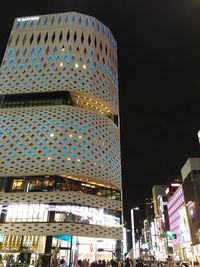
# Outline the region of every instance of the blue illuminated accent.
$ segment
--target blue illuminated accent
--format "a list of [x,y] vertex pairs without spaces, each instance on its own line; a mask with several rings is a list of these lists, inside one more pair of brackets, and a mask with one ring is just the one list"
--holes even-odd
[[68,22],[68,14],[65,19],[65,24],[69,23]]
[[20,26],[20,21],[18,21],[17,24],[17,30]]
[[64,56],[64,60],[65,62],[68,58],[68,56],[67,52]]
[[101,30],[100,23],[98,23],[98,32],[102,31]]
[[57,47],[55,46],[53,50],[54,54],[57,52]]
[[48,25],[47,24],[47,16],[44,21],[44,26]]
[[95,70],[94,69],[94,66],[92,64],[89,69],[91,71]]
[[61,16],[59,16],[58,20],[58,24],[62,23],[61,22]]
[[66,241],[70,243],[72,242],[72,236],[69,236],[65,235],[67,236],[61,235],[63,236],[59,235],[61,236],[52,236],[55,238],[61,240]]
[[95,26],[95,20],[93,18],[92,25],[93,29]]
[[87,16],[86,21],[86,27],[90,26],[89,25],[89,18]]
[[79,20],[79,25],[83,24],[82,23],[82,17],[80,15]]
[[60,61],[60,55],[56,55],[56,61]]
[[52,60],[53,60],[51,55],[49,55],[48,58],[48,62],[52,62]]
[[38,49],[38,55],[41,56],[42,52],[42,48],[40,46]]
[[30,28],[32,28],[34,24],[34,20],[33,19],[30,23]]
[[24,21],[24,26],[23,24],[24,28],[26,28],[27,24],[27,21]]
[[34,53],[34,48],[32,48],[31,50],[31,54],[33,57]]
[[8,53],[8,57],[11,57],[12,56],[12,52],[13,52],[12,48],[11,48]]

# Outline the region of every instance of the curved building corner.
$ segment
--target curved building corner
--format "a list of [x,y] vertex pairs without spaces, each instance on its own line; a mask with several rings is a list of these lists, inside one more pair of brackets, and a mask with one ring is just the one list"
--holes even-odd
[[118,93],[117,48],[115,39],[109,29],[95,18],[74,12],[67,13],[16,18],[10,36],[0,70],[0,179],[0,253],[28,262],[39,259],[43,261],[43,266],[48,266],[50,260],[58,257],[64,258],[68,266],[72,266],[78,258],[86,257],[92,261],[105,258],[120,257],[120,242],[122,235],[121,171]]

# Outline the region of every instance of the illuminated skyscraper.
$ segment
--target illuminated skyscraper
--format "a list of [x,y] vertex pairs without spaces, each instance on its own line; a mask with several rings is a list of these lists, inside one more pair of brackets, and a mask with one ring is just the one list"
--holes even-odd
[[[115,240],[122,240],[121,215],[121,175],[118,95],[117,50],[116,42],[110,30],[95,18],[77,13],[68,13],[19,18],[15,20],[2,63],[0,77],[0,175],[1,187],[0,200],[1,221],[0,226],[1,232],[0,253],[18,253],[22,261],[37,258],[40,253],[45,267],[50,258],[50,253],[54,257],[64,257],[67,263],[77,257],[81,257],[81,250],[88,251],[87,257],[96,258],[107,255],[111,257],[113,252],[119,252]],[[82,237],[91,237],[84,241]]]

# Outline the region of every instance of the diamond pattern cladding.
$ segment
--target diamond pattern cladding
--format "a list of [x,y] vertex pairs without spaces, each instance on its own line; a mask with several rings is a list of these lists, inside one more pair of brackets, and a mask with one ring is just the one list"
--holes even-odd
[[17,108],[1,110],[0,119],[0,160],[1,164],[0,173],[1,177],[5,176],[52,175],[58,174],[71,175],[89,178],[111,184],[118,188],[121,188],[120,175],[121,177],[120,166],[120,149],[119,132],[117,126],[109,119],[94,112],[90,112],[81,108],[69,106],[48,106],[50,107]]
[[118,114],[118,85],[117,62],[117,48],[116,43],[109,29],[97,20],[95,18],[73,12],[61,14],[39,16],[37,20],[23,21],[16,18],[13,28],[3,60],[0,72],[0,94],[8,94],[34,92],[43,92],[67,90],[73,93],[85,96],[99,102],[107,107],[113,114]]

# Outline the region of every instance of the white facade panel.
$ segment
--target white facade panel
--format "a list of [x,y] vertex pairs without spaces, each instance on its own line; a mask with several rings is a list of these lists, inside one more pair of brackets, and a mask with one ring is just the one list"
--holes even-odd
[[122,227],[109,227],[93,225],[80,224],[76,223],[7,223],[5,224],[0,224],[1,234],[8,235],[17,235],[22,236],[26,235],[31,236],[46,236],[53,235],[51,236],[62,235],[70,235],[87,236],[101,238],[106,238],[120,240],[122,239]]
[[104,197],[95,196],[79,192],[71,191],[60,192],[56,191],[57,192],[24,192],[16,193],[0,193],[0,205],[15,204],[26,204],[33,203],[31,204],[38,203],[49,203],[47,204],[55,203],[55,199],[58,204],[63,203],[61,204],[67,203],[93,207],[100,208],[108,208],[111,210],[121,211],[122,209],[122,205],[121,201],[109,199]]
[[66,106],[46,106],[44,107],[2,109],[0,116],[0,160],[1,164],[0,177],[11,176],[53,175],[70,175],[78,177],[84,177],[121,188],[120,153],[120,140],[118,128],[110,119],[95,112],[91,112],[81,108]]
[[118,85],[117,62],[117,50],[116,43],[109,29],[94,18],[73,12],[61,14],[39,16],[38,19],[33,19],[20,18],[16,19],[11,34],[1,67],[0,76],[0,94],[32,93],[35,92],[68,91],[98,102],[106,107],[114,114],[118,114]]
[[188,176],[191,171],[200,170],[200,158],[189,158],[186,162],[181,170],[183,180]]

